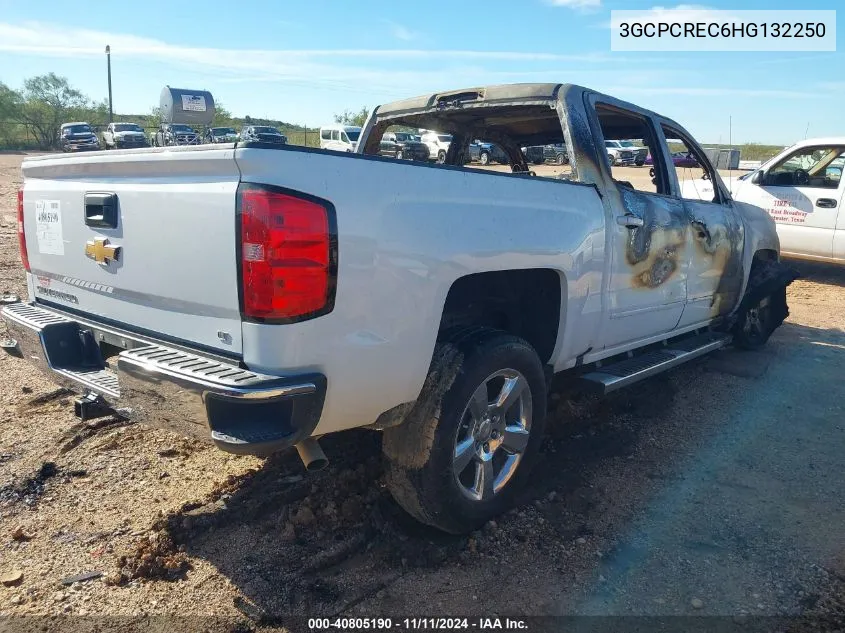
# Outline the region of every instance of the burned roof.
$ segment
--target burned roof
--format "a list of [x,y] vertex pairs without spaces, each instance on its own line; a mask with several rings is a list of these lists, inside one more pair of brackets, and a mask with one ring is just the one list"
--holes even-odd
[[[371,123],[383,132],[389,125],[400,125],[438,131],[443,133],[469,135],[473,138],[491,139],[495,136],[505,137],[525,145],[564,142],[564,133],[556,106],[580,102],[588,94],[594,95],[599,103],[607,109],[618,108],[645,116],[660,116],[655,113],[640,107],[577,85],[562,83],[516,83],[463,89],[436,93],[402,100],[380,106],[375,110]],[[620,127],[613,130],[617,138],[631,138],[634,130]],[[677,123],[665,117],[659,118],[682,131]],[[377,150],[367,144],[364,153]]]
[[452,134],[467,134],[474,137],[491,139],[498,135],[506,135],[514,141],[532,144],[536,141],[546,143],[563,141],[563,134],[556,108],[560,91],[571,87],[563,84],[539,83],[522,83],[470,88],[437,93],[399,101],[379,107],[374,114],[376,126],[382,127],[395,124],[426,129]]
[[490,107],[494,105],[544,103],[552,102],[557,99],[558,92],[562,84],[544,83],[520,83],[478,87],[435,93],[397,101],[380,106],[377,112],[378,118],[384,118],[417,114],[449,107]]

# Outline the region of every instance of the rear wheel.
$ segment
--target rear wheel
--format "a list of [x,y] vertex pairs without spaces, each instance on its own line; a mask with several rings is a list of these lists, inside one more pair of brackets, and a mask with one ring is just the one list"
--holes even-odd
[[608,154],[608,159],[611,166],[615,166],[616,162],[616,160],[613,154]]
[[440,150],[437,155],[437,163],[442,164],[444,164],[446,160],[446,153],[444,150]]
[[404,158],[404,155],[402,150],[398,150],[396,154],[396,159],[401,160],[405,159]]
[[532,464],[537,458],[545,421],[546,385],[541,362],[533,348],[523,339],[494,330],[475,328],[438,345],[424,392],[404,423],[384,431],[384,444],[388,487],[398,503],[420,521],[451,533],[462,533],[471,531],[512,506],[515,496],[526,481]]
[[556,164],[560,166],[565,165],[566,161],[564,154],[561,153],[556,155]]
[[482,165],[487,166],[490,162],[490,156],[488,152],[484,151],[482,151],[479,157],[479,161]]

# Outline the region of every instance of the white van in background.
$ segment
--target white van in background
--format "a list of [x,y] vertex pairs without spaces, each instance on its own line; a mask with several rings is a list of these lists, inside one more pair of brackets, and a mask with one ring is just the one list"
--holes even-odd
[[353,152],[356,150],[358,141],[361,131],[361,127],[338,124],[320,127],[320,148],[338,151]]

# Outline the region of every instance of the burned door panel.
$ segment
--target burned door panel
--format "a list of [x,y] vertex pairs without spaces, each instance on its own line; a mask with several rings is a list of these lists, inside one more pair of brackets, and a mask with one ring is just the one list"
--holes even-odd
[[744,230],[741,222],[731,205],[684,200],[691,222],[689,253],[688,305],[681,320],[681,326],[702,322],[728,315],[738,304],[742,290],[744,276],[743,263]]
[[629,228],[625,254],[626,261],[631,267],[631,286],[635,289],[657,288],[671,282],[671,278],[682,269],[681,260],[685,257],[686,237],[686,227],[676,205],[671,200],[655,196],[644,195],[632,190],[623,190],[622,196],[625,212],[642,219],[644,225],[634,228]]

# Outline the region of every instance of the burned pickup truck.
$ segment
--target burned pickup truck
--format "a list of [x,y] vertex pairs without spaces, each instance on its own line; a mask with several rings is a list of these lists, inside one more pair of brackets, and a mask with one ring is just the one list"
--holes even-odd
[[[366,124],[356,154],[261,143],[108,152],[79,159],[60,155],[26,157],[18,213],[19,236],[30,298],[2,309],[11,339],[6,347],[84,395],[76,404],[81,416],[111,411],[208,438],[224,451],[262,455],[295,446],[309,468],[326,463],[316,438],[356,426],[382,430],[388,487],[402,506],[421,521],[453,533],[471,530],[512,505],[541,449],[549,379],[561,371],[585,389],[605,394],[730,344],[746,349],[762,346],[787,315],[785,288],[796,275],[781,263],[775,225],[763,210],[734,201],[700,147],[683,127],[669,118],[576,85],[520,84],[430,94],[375,108]],[[434,129],[451,138],[441,164],[412,162],[378,155],[384,134],[405,129]],[[714,187],[708,200],[686,197],[680,188],[666,137],[684,139]],[[610,165],[605,140],[641,138],[654,158],[654,174]],[[508,157],[509,170],[468,165],[470,144],[477,138],[497,144]],[[531,169],[521,148],[566,143],[570,164]],[[642,175],[636,183],[623,179],[631,171]]]

